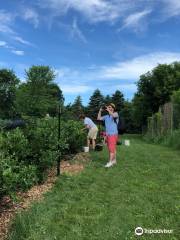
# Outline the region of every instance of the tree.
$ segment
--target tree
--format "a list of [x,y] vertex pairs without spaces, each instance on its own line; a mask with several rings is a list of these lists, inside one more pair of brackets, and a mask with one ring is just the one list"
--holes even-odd
[[106,95],[106,98],[105,96],[104,101],[105,105],[107,105],[111,103],[112,101],[112,97],[110,95]]
[[82,99],[80,95],[78,96],[77,96],[75,100],[74,101],[74,102],[71,107],[72,113],[74,115],[75,119],[79,119],[79,115],[83,113],[83,108],[84,108],[82,103]]
[[135,116],[139,122],[140,125],[146,125],[147,123],[147,117],[152,115],[152,114],[157,112],[160,106],[171,100],[171,96],[174,90],[178,90],[180,87],[180,62],[176,62],[168,65],[166,64],[160,64],[156,67],[150,72],[147,73],[140,76],[140,79],[137,84],[138,88],[137,94],[135,96],[133,102],[134,100],[135,112]]
[[42,117],[46,115],[48,113],[52,116],[56,115],[57,111],[57,107],[60,100],[64,100],[62,93],[62,92],[58,86],[58,85],[53,82],[55,78],[55,75],[53,70],[48,66],[33,66],[28,70],[26,71],[26,75],[27,79],[26,83],[21,84],[18,89],[17,92],[17,107],[22,114],[33,116]]
[[125,131],[128,133],[133,133],[137,131],[137,129],[135,128],[133,119],[132,114],[132,102],[124,101],[123,107],[120,112],[120,117],[123,121],[125,126]]
[[15,97],[16,88],[19,82],[19,80],[16,76],[14,72],[12,70],[4,69],[0,69],[0,117],[3,118],[10,118],[14,117],[16,113],[15,108],[15,101],[16,95]]
[[124,97],[122,93],[118,90],[116,90],[116,91],[112,96],[112,103],[114,103],[116,107],[117,112],[119,112],[123,109],[124,105]]
[[90,100],[88,106],[88,114],[91,118],[96,119],[97,119],[97,115],[100,108],[104,103],[104,98],[99,89],[96,89],[90,98]]

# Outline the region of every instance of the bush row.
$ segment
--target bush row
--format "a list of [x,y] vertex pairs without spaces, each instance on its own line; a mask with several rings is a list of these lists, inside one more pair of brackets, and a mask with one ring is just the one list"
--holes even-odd
[[[1,131],[0,134],[0,198],[5,195],[13,195],[17,191],[21,190],[26,190],[33,185],[42,181],[46,178],[47,171],[56,161],[59,154],[63,155],[69,153],[74,153],[80,150],[85,140],[85,137],[81,130],[82,128],[81,123],[74,121],[61,122],[61,137],[59,143],[58,140],[58,122],[56,118],[49,118],[47,119],[28,119],[28,123],[26,127],[22,129],[17,128],[11,131]],[[59,145],[60,152],[58,150],[58,143]]]

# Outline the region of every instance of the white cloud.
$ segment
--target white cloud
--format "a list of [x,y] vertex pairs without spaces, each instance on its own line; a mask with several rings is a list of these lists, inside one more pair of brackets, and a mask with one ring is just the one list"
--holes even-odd
[[98,74],[101,79],[125,79],[130,80],[135,79],[137,80],[141,74],[143,74],[151,70],[159,64],[167,63],[167,64],[171,63],[175,61],[180,61],[180,53],[166,52],[156,52],[149,54],[140,56],[127,61],[116,63],[115,65],[102,67]]
[[71,37],[76,38],[76,37],[82,41],[82,42],[87,43],[87,40],[82,32],[79,28],[77,23],[77,19],[74,19],[73,22],[71,32]]
[[[0,32],[1,32],[11,38],[22,44],[24,44],[30,46],[34,46],[33,44],[26,40],[25,40],[20,36],[13,30],[13,26],[15,22],[15,20],[19,13],[14,14],[7,12],[3,10],[0,10]],[[1,41],[1,46],[0,44],[1,48],[2,46],[7,48],[9,49],[13,49],[13,47],[8,45],[8,44]],[[18,55],[24,55],[24,52],[20,51],[17,51],[16,53],[15,49],[13,53],[14,53]]]
[[19,56],[23,56],[24,55],[24,51],[18,50],[12,50],[12,54],[13,53]]
[[85,17],[88,21],[92,23],[101,22],[112,22],[119,18],[124,12],[129,10],[133,4],[130,0],[125,1],[123,0],[114,0],[110,1],[102,0],[90,0],[86,1],[78,0],[39,0],[39,3],[40,7],[44,8],[48,8],[52,10],[53,11],[55,15],[64,15],[70,10],[74,10],[78,12]]
[[117,85],[115,86],[114,91],[118,89],[119,89],[123,92],[124,91],[128,92],[126,91],[131,92],[135,92],[137,89],[137,87],[135,83],[126,83],[128,84],[123,84]]
[[30,46],[33,46],[33,44],[28,41],[23,39],[22,37],[18,36],[14,36],[13,39],[22,44]]
[[30,8],[25,8],[24,10],[23,8],[23,13],[21,17],[25,20],[26,20],[33,24],[35,28],[37,28],[39,24],[39,16],[38,14],[34,9]]
[[111,94],[117,89],[123,92],[125,96],[129,96],[136,92],[137,88],[135,82],[139,79],[140,75],[144,74],[151,70],[159,64],[169,64],[176,61],[180,61],[180,52],[156,52],[148,54],[139,56],[131,59],[127,61],[118,62],[109,66],[96,66],[92,68],[80,69],[76,70],[69,68],[63,68],[55,71],[58,73],[58,82],[62,90],[66,94],[81,94],[90,92],[97,88],[101,89],[102,92],[106,94]]
[[[130,14],[127,18],[124,19],[124,24],[121,29],[118,30],[120,30],[124,28],[133,28],[134,30],[138,30],[143,28],[144,22],[145,17],[151,13],[153,11],[151,10],[145,10],[143,11]],[[143,23],[142,21],[143,19]]]
[[[153,53],[139,56],[126,61],[117,62],[109,66],[94,66],[93,69],[88,67],[84,69],[72,69],[67,67],[56,69],[57,82],[60,86],[64,86],[64,91],[73,93],[73,91],[79,91],[79,92],[91,90],[90,87],[97,88],[95,87],[103,88],[105,92],[105,90],[117,85],[118,84],[113,84],[116,82],[125,89],[132,92],[135,88],[134,82],[138,80],[141,75],[146,73],[151,70],[159,64],[167,63],[167,64],[171,63],[175,61],[180,61],[180,53],[166,52],[155,52]],[[78,86],[82,86],[78,89]]]
[[7,47],[7,43],[4,41],[0,41],[0,47]]
[[[50,15],[53,20],[53,17],[66,15],[71,10],[78,13],[91,24],[101,22],[108,22],[113,23],[123,19],[123,27],[118,30],[125,28],[132,28],[135,30],[144,30],[144,28],[150,21],[154,23],[158,21],[165,21],[170,17],[180,15],[180,0],[154,0],[150,1],[146,0],[93,0],[38,0],[38,4],[41,8],[45,8],[49,10],[48,16],[48,20]],[[156,12],[157,14],[155,18],[143,23],[143,20],[152,12]]]
[[165,19],[171,17],[177,16],[180,15],[180,0],[161,0],[164,6],[163,10],[164,16]]
[[61,89],[62,89],[63,93],[70,94],[76,94],[85,93],[91,91],[93,88],[89,86],[83,85],[60,85]]
[[71,81],[75,80],[79,78],[79,71],[72,69],[68,67],[62,67],[58,69],[55,69],[55,73],[58,79],[62,81],[67,81],[71,80]]
[[14,33],[13,29],[12,31],[11,25],[14,19],[14,16],[10,13],[7,12],[3,10],[0,10],[0,32],[5,33]]

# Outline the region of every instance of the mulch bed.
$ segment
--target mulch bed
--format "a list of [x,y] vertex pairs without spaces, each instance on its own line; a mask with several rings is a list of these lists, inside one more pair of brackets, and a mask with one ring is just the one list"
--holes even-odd
[[[18,203],[11,200],[9,196],[6,196],[1,200],[0,205],[0,240],[4,240],[6,238],[8,230],[9,225],[12,219],[15,215],[17,213],[20,211],[28,209],[34,201],[39,201],[43,199],[43,194],[49,191],[50,191],[57,179],[56,172],[56,168],[54,168],[49,171],[47,179],[43,184],[34,186],[29,190],[26,192],[17,192],[17,196],[19,200]],[[77,174],[83,170],[86,163],[90,161],[90,155],[87,153],[79,153],[75,155],[66,156],[65,160],[61,161],[61,167],[60,169],[61,173],[68,174],[70,175]]]

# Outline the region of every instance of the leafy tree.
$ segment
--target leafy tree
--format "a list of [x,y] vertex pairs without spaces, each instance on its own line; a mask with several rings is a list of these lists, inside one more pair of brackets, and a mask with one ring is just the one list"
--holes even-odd
[[97,119],[97,115],[100,108],[103,104],[104,102],[104,98],[99,89],[96,89],[90,98],[90,100],[88,106],[88,113],[91,118],[96,119]]
[[15,116],[15,97],[16,88],[19,82],[19,80],[16,76],[14,72],[12,70],[4,69],[0,69],[0,117],[3,118],[11,118]]
[[139,125],[146,125],[146,123],[147,117],[158,111],[159,107],[169,101],[174,90],[178,90],[180,87],[180,62],[176,62],[168,65],[166,64],[160,64],[150,72],[147,73],[140,76],[140,79],[137,84],[138,88],[137,94],[135,95],[134,99],[135,109],[134,113],[136,118],[136,121],[139,121]]
[[144,125],[146,121],[147,115],[148,117],[148,112],[144,104],[143,103],[142,97],[143,99],[143,97],[137,93],[136,93],[132,101],[133,106],[132,111],[133,118],[135,126],[139,129],[141,130],[142,126],[144,126]]
[[39,85],[40,88],[41,87],[45,86],[51,83],[52,83],[55,78],[55,74],[53,70],[48,66],[33,66],[28,70],[26,71],[27,81],[29,83],[33,84],[34,87],[35,85],[35,91]]
[[61,91],[57,84],[54,83],[55,75],[53,70],[48,66],[33,66],[28,70],[26,71],[26,75],[27,79],[26,83],[21,84],[18,89],[17,92],[17,102],[16,102],[18,110],[23,114],[28,115],[41,117],[46,115],[48,113],[53,116],[57,113],[57,107],[60,100],[63,101],[64,99]]
[[122,93],[118,90],[116,90],[116,91],[112,96],[112,101],[115,105],[116,106],[116,110],[119,112],[123,109],[124,105],[124,97]]

